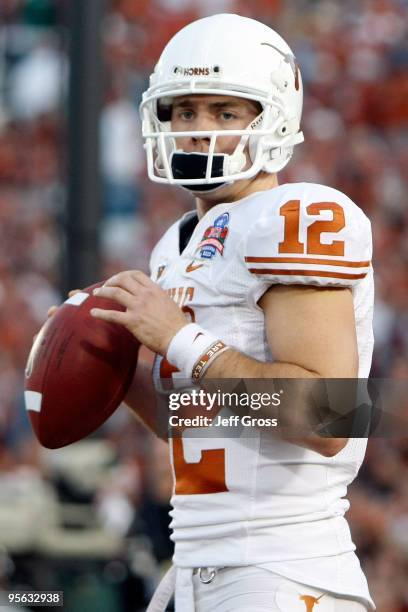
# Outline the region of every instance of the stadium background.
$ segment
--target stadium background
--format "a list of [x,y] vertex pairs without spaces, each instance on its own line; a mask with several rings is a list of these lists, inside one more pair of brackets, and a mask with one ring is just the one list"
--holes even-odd
[[[144,610],[144,603],[172,552],[166,524],[171,483],[166,448],[143,430],[125,408],[119,409],[99,434],[88,441],[57,452],[44,451],[33,439],[23,405],[23,372],[32,337],[42,323],[49,306],[60,301],[61,220],[66,202],[67,84],[66,10],[70,0],[2,0],[0,4],[0,589],[64,589],[66,610],[131,611]],[[305,180],[325,183],[346,192],[369,216],[373,223],[376,274],[375,349],[373,377],[408,378],[408,213],[406,194],[408,170],[408,9],[406,0],[297,0],[109,0],[100,27],[105,68],[104,100],[100,124],[104,214],[100,229],[102,249],[102,278],[122,269],[139,268],[146,271],[150,249],[172,221],[191,206],[191,199],[181,191],[151,184],[146,177],[137,106],[153,66],[164,44],[179,28],[195,18],[224,11],[255,17],[277,29],[289,42],[300,61],[306,89],[304,121],[306,144],[300,147],[281,181]],[[379,612],[406,612],[408,608],[408,440],[370,440],[364,467],[350,492],[352,508],[347,517]]]

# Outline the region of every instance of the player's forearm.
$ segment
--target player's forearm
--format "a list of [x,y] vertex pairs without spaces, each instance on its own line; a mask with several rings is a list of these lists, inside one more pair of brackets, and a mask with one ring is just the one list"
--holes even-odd
[[124,401],[131,411],[142,421],[145,426],[158,436],[167,440],[167,436],[164,435],[162,429],[159,425],[160,421],[158,417],[158,409],[155,391],[151,376],[151,364],[139,361],[135,375]]
[[233,349],[230,349],[222,354],[211,363],[205,374],[205,378],[209,379],[226,378],[267,378],[271,379],[278,378],[320,378],[319,374],[306,369],[295,364],[276,362],[261,362]]
[[[252,379],[317,379],[321,378],[321,374],[306,369],[295,364],[276,362],[260,362],[232,349],[220,355],[208,368],[203,378],[204,387],[212,379],[233,379],[237,378]],[[280,429],[280,437],[291,443],[313,450],[325,456],[334,456],[347,444],[347,438],[325,438],[311,433],[306,436],[284,435]],[[308,409],[307,401],[299,399],[286,409],[284,415],[285,426],[289,431],[297,428],[302,421],[302,415],[306,423],[308,417],[307,413]],[[273,417],[282,416],[282,411],[272,407],[268,407],[268,412],[265,416]],[[299,415],[299,411],[303,409],[304,413]]]

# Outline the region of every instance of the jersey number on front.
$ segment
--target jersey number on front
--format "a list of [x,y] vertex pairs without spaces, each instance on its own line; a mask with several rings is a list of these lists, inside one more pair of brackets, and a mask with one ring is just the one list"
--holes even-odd
[[[175,471],[175,493],[179,495],[204,494],[208,494],[224,492],[228,491],[225,474],[225,448],[213,449],[202,449],[201,454],[200,461],[194,463],[186,461],[184,454],[183,439],[180,437],[173,437],[172,442],[174,473]],[[171,365],[164,356],[160,363],[160,376],[163,388],[170,390],[172,387],[172,374],[179,371]],[[195,320],[194,313],[192,319]]]

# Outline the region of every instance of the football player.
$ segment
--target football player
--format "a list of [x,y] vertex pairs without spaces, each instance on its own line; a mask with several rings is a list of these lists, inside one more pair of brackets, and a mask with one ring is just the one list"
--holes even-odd
[[[125,306],[126,312],[95,310],[93,316],[124,325],[156,355],[154,374],[158,388],[163,377],[205,384],[206,379],[287,379],[368,378],[373,348],[372,322],[373,294],[370,222],[360,208],[339,190],[308,182],[278,185],[278,173],[291,159],[294,146],[301,142],[302,79],[297,61],[287,43],[270,28],[254,20],[228,13],[199,20],[182,29],[166,46],[156,66],[141,105],[149,179],[188,190],[195,199],[196,208],[172,225],[152,251],[150,278],[138,270],[117,274],[96,292]],[[289,439],[256,426],[249,436],[244,427],[237,436],[222,438],[205,435],[204,427],[168,441],[176,480],[172,502],[172,526],[175,545],[174,568],[157,591],[149,609],[164,610],[175,580],[177,612],[294,612],[363,611],[374,607],[344,515],[350,505],[344,497],[363,460],[366,441],[360,438],[335,438],[311,435]],[[126,402],[149,423],[140,401],[143,370],[141,366]]]

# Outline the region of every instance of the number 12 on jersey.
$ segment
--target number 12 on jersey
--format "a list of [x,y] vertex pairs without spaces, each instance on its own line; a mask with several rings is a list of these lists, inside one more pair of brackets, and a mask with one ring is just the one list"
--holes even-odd
[[300,200],[291,200],[284,204],[280,209],[280,215],[284,217],[284,241],[279,243],[279,254],[300,254],[319,255],[344,256],[344,241],[334,241],[330,244],[322,244],[320,239],[322,232],[337,233],[345,227],[345,217],[343,208],[339,204],[332,202],[325,202],[313,203],[306,207],[306,211],[308,215],[319,215],[324,211],[331,211],[334,217],[330,220],[317,220],[307,227],[307,245],[300,240]]

